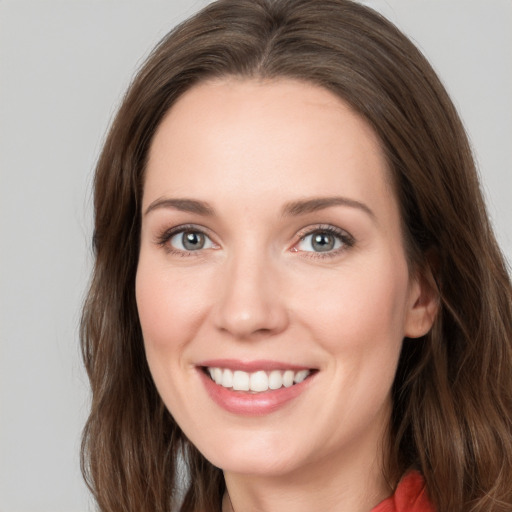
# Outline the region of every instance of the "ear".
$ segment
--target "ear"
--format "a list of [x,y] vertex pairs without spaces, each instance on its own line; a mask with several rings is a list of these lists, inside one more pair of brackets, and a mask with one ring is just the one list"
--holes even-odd
[[404,336],[411,338],[417,338],[423,336],[428,333],[432,326],[439,309],[439,293],[437,285],[432,273],[430,265],[426,265],[422,272],[417,271],[411,282],[408,305],[404,326]]

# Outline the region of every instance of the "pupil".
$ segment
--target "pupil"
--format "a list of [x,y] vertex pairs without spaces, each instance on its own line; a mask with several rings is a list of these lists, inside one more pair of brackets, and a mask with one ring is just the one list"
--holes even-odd
[[196,250],[201,249],[204,245],[204,237],[201,233],[193,232],[185,232],[183,235],[182,242],[185,249],[190,250]]
[[312,245],[315,251],[322,252],[331,251],[334,247],[335,241],[333,235],[326,233],[318,233],[313,236]]

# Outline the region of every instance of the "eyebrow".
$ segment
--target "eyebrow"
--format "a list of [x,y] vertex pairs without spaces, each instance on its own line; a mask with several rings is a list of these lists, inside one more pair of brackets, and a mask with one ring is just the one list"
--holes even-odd
[[293,201],[288,203],[283,207],[282,214],[284,216],[298,216],[314,212],[335,206],[344,206],[354,208],[361,210],[370,216],[373,220],[377,220],[374,213],[368,206],[361,202],[353,199],[337,196],[332,197],[322,197]]
[[[322,197],[293,201],[285,204],[282,210],[282,216],[298,216],[314,212],[335,206],[344,206],[359,209],[366,213],[374,220],[376,219],[374,212],[365,204],[356,200],[338,196],[332,197]],[[194,213],[205,216],[215,216],[215,211],[207,202],[196,200],[181,198],[159,198],[151,203],[143,214],[145,215],[154,210],[161,208],[170,208],[186,212]]]
[[145,215],[154,210],[161,208],[170,208],[186,212],[194,213],[205,216],[213,216],[215,213],[214,209],[206,202],[196,200],[181,198],[161,198],[152,202],[145,211],[144,214]]

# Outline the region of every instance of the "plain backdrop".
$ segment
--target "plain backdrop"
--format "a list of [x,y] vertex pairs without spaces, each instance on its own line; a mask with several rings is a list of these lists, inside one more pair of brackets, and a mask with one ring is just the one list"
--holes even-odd
[[[0,449],[0,512],[83,512],[94,509],[79,473],[80,432],[87,413],[88,385],[80,361],[77,335],[80,311],[91,265],[91,184],[94,166],[106,130],[132,74],[155,43],[173,26],[205,4],[206,0],[129,1],[91,0],[0,0]],[[381,11],[411,36],[434,65],[460,111],[474,147],[489,208],[501,244],[510,263],[512,259],[512,8],[511,0],[383,0],[365,2]]]

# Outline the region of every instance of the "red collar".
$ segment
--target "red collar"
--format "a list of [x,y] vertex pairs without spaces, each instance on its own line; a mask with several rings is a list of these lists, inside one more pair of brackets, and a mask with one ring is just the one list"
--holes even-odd
[[434,508],[427,497],[423,477],[417,471],[411,471],[404,476],[400,481],[394,494],[390,497],[386,499],[370,511],[372,512],[435,512]]

